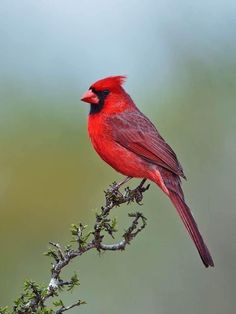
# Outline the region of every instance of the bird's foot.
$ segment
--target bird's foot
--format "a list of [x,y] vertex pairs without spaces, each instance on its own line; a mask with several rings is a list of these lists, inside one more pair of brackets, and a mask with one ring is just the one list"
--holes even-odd
[[116,181],[111,184],[109,188],[105,191],[104,191],[106,199],[106,205],[114,204],[118,206],[119,202],[124,203],[124,195],[119,191],[120,187],[131,179],[131,177],[126,177],[124,180],[119,183],[116,182]]
[[137,204],[142,205],[141,200],[142,202],[143,197],[143,193],[147,190],[149,189],[150,185],[149,183],[145,188],[144,185],[147,179],[143,179],[139,185],[134,189],[132,191],[128,186],[125,190],[126,192],[126,196],[128,199],[129,200],[128,203],[133,202],[135,201]]
[[145,183],[147,179],[143,179],[139,185],[135,188],[131,189],[128,187],[125,188],[125,192],[122,193],[119,189],[124,183],[128,182],[131,178],[127,177],[125,180],[120,183],[115,182],[111,185],[109,189],[105,191],[106,200],[107,202],[107,206],[111,204],[115,204],[118,207],[120,203],[126,203],[128,204],[132,202],[136,202],[137,204],[142,205],[141,201],[142,201],[144,192],[149,189],[150,185],[144,186]]
[[117,192],[121,193],[119,191],[120,187],[126,183],[133,178],[131,177],[126,177],[124,180],[118,183],[117,182],[113,182],[112,186],[111,184],[109,191],[110,189],[110,192]]

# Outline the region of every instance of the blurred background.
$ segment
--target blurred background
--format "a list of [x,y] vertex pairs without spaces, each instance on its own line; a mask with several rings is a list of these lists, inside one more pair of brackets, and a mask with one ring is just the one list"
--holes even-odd
[[[236,195],[235,191],[236,163],[236,40],[235,0],[174,1],[76,0],[0,0],[0,231],[0,305],[11,305],[14,299],[20,295],[24,279],[32,279],[42,283],[48,283],[50,260],[42,255],[49,241],[67,243],[70,238],[69,231],[70,224],[80,222],[92,224],[94,220],[94,211],[103,204],[103,191],[113,181],[122,177],[102,162],[92,149],[87,135],[86,124],[89,107],[80,101],[81,94],[96,80],[109,75],[128,75],[126,89],[144,113],[150,117],[176,152],[185,170],[189,181],[183,183],[186,196],[214,258],[216,268],[206,270],[174,209],[164,195],[152,183],[150,191],[146,193],[142,209],[148,220],[148,227],[124,253],[109,252],[100,256],[92,251],[73,263],[66,273],[71,275],[75,269],[79,272],[81,287],[64,298],[66,304],[78,298],[85,299],[89,304],[73,311],[83,313],[147,313],[152,314],[189,313],[228,314],[235,313],[236,259]],[[128,225],[127,211],[138,209],[136,205],[114,209],[114,216],[118,217],[120,232]]]

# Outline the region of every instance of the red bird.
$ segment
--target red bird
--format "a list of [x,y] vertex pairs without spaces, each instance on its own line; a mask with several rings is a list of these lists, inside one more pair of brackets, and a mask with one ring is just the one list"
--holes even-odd
[[102,159],[116,170],[128,177],[126,181],[133,177],[138,178],[145,178],[155,182],[170,199],[177,210],[195,245],[205,266],[214,266],[212,258],[207,247],[204,242],[189,208],[185,202],[183,192],[181,186],[181,177],[185,178],[183,170],[174,152],[161,136],[153,124],[136,106],[130,97],[125,91],[122,86],[125,80],[126,76],[112,76],[100,80],[94,83],[82,97],[81,100],[90,104],[90,112],[88,120],[88,130],[93,146]]

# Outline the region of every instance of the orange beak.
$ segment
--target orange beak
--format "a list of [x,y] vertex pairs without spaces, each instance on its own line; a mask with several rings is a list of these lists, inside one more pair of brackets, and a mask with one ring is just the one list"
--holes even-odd
[[90,90],[87,91],[82,95],[81,100],[82,101],[92,104],[97,104],[99,103],[99,99],[95,93],[94,93]]

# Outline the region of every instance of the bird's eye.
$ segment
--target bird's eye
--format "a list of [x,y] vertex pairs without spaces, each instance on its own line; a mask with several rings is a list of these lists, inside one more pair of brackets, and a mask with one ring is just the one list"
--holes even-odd
[[108,90],[103,90],[103,94],[106,95],[107,95],[111,92]]

